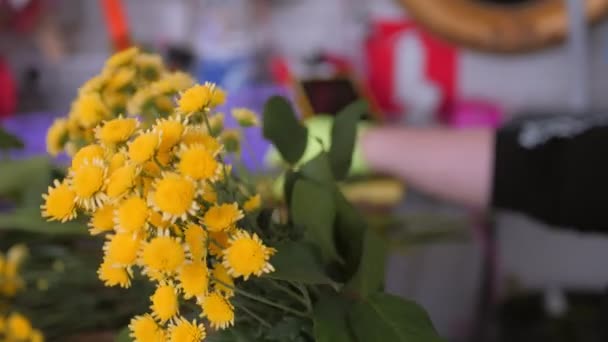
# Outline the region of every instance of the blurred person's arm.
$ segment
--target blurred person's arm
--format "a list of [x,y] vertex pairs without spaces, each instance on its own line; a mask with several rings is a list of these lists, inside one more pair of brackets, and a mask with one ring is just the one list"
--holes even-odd
[[494,207],[522,212],[550,224],[576,228],[582,230],[608,231],[608,137],[608,117],[564,117],[525,120],[510,125],[495,132],[488,129],[464,130],[394,128],[371,128],[362,135],[363,156],[372,170],[392,174],[406,180],[411,186],[444,199],[479,208]]
[[369,167],[376,172],[391,174],[407,181],[408,185],[441,198],[478,208],[484,208],[488,206],[490,195],[494,149],[493,150],[494,133],[487,129],[465,130],[378,127],[367,130],[361,137],[363,156]]

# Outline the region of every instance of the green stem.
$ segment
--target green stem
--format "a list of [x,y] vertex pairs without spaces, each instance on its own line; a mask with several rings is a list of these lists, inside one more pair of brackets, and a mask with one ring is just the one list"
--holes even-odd
[[312,311],[312,302],[306,286],[298,283],[292,282],[290,282],[292,285],[298,288],[304,297],[305,301],[306,301],[306,305],[309,310]]
[[220,280],[212,277],[212,280],[235,291],[235,292],[248,298],[259,302],[266,305],[274,307],[301,317],[308,318],[309,316],[308,314],[285,306],[281,304],[273,302],[257,295],[248,292],[225,283]]
[[249,309],[244,305],[241,305],[237,307],[242,310],[268,329],[272,328],[272,325],[265,320],[254,312]]
[[[222,165],[222,169],[224,176],[224,182],[228,183],[229,178],[228,177],[225,165],[223,158],[221,154],[218,154],[218,157]],[[211,131],[212,131],[209,121],[207,113],[202,113],[202,116],[208,131],[209,135],[211,135]]]
[[297,293],[289,288],[282,285],[276,281],[271,279],[268,279],[271,284],[276,288],[282,291],[298,301],[302,304],[310,311],[311,311],[311,309],[308,302],[301,296]]

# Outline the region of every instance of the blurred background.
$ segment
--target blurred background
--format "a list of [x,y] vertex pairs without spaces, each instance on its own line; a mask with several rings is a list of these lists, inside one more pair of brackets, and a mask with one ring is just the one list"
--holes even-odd
[[[98,72],[108,55],[133,43],[162,55],[172,68],[191,72],[200,81],[215,81],[230,92],[229,106],[247,106],[259,111],[268,95],[285,94],[297,101],[302,116],[336,112],[359,96],[371,102],[375,119],[387,125],[470,127],[497,127],[520,116],[531,114],[606,115],[608,80],[608,1],[598,0],[152,0],[0,0],[0,125],[23,141],[25,148],[5,154],[4,161],[46,155],[44,136],[54,117],[65,115],[80,85]],[[560,231],[514,214],[475,215],[466,210],[430,199],[398,184],[389,185],[379,209],[398,216],[410,237],[391,257],[387,278],[388,291],[415,299],[427,309],[438,331],[452,341],[607,341],[608,298],[605,294],[608,270],[602,262],[608,258],[608,238]],[[246,133],[252,150],[242,158],[250,169],[264,173],[264,156],[268,147],[258,132]],[[6,220],[0,223],[0,248],[17,239],[11,228],[21,222]],[[106,317],[82,327],[83,332],[113,327]],[[51,260],[62,253],[51,249],[43,255]],[[98,250],[85,244],[78,243],[80,250]],[[0,173],[0,181],[15,176]],[[54,238],[65,244],[69,237]]]

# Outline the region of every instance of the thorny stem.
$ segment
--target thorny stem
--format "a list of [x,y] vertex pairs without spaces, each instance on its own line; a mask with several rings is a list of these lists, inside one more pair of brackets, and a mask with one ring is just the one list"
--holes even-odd
[[219,280],[216,278],[212,277],[212,280],[226,287],[231,289],[237,293],[251,299],[267,305],[274,307],[301,317],[308,318],[309,316],[308,314],[285,306],[281,304],[273,302],[257,295],[253,294],[241,289],[237,288]]

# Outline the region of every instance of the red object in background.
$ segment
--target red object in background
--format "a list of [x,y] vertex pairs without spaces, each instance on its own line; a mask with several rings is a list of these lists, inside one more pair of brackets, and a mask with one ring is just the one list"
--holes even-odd
[[16,95],[16,89],[15,84],[7,64],[6,64],[2,58],[0,58],[0,119],[11,116],[15,113],[16,109],[17,102]]
[[[396,46],[400,38],[410,34],[419,39],[423,50],[424,76],[426,80],[440,90],[440,101],[439,112],[444,115],[449,112],[457,94],[457,52],[454,47],[438,39],[422,29],[410,20],[402,20],[379,21],[373,24],[371,34],[366,43],[367,70],[369,86],[377,102],[381,109],[389,119],[397,119],[403,113],[408,115],[397,97],[396,80],[397,57]],[[407,91],[407,89],[400,89],[400,91]]]
[[0,19],[5,18],[7,18],[4,23],[0,20],[0,29],[7,29],[23,33],[31,32],[35,27],[44,9],[44,4],[42,0],[31,0],[22,8],[16,9],[6,0],[0,0],[0,11],[5,12],[0,14]]
[[119,51],[127,48],[131,46],[131,42],[128,29],[127,21],[123,4],[121,0],[100,0],[100,3],[104,12],[107,29],[115,51]]

